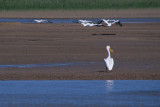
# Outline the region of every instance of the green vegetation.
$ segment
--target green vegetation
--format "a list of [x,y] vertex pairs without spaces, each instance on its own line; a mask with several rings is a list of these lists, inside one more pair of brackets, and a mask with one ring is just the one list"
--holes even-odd
[[70,10],[81,9],[120,9],[137,8],[160,8],[160,0],[0,0],[0,10],[51,10],[66,9]]

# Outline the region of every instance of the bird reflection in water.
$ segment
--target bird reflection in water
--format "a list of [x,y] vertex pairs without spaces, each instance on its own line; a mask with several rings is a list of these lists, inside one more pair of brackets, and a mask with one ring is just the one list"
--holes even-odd
[[114,84],[114,80],[106,80],[106,85],[105,83],[107,91],[109,92],[113,90]]

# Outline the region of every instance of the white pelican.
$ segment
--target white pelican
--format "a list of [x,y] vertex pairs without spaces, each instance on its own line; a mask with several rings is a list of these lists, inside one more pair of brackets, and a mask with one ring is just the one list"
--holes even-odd
[[114,63],[113,57],[112,59],[111,56],[110,52],[113,53],[113,50],[109,47],[111,46],[106,46],[106,48],[108,52],[108,57],[104,59],[104,60],[106,67],[106,72],[107,70],[111,71],[113,67]]
[[115,23],[120,26],[122,26],[122,25],[119,20],[108,20],[110,19],[107,20],[103,19],[101,20],[97,23],[102,23],[103,22],[107,24],[108,27],[109,25],[109,27],[113,25],[111,24],[115,24]]
[[82,20],[78,20],[79,23],[91,23],[93,21]]
[[49,21],[45,20],[41,19],[42,20],[34,20],[35,22],[40,23],[47,23]]
[[102,26],[102,24],[89,23],[80,23],[84,26]]

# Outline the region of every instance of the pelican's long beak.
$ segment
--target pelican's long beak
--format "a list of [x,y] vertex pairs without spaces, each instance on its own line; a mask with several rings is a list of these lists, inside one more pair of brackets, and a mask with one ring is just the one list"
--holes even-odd
[[115,53],[114,52],[110,47],[109,50],[111,53]]

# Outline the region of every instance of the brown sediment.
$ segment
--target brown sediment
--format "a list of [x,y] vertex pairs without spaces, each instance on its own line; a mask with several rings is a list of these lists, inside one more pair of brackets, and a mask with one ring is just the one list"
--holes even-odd
[[158,8],[153,9],[147,8],[149,9],[127,9],[109,10],[43,10],[45,11],[40,10],[18,11],[0,11],[0,18],[140,18],[145,17],[149,18],[153,17],[156,18],[160,18],[160,9]]
[[[42,64],[53,63],[76,62],[98,62],[94,64],[77,65],[50,67],[21,68],[0,68],[0,80],[80,80],[101,80],[116,79],[120,80],[129,79],[151,79],[155,80],[160,79],[160,38],[160,23],[150,23],[128,24],[123,24],[123,28],[115,25],[111,27],[84,27],[79,24],[32,24],[10,23],[0,23],[0,65],[19,64]],[[107,55],[106,48],[105,50],[106,45],[110,45],[114,52],[112,55],[115,61],[115,64],[112,72],[104,72],[105,68],[103,60]]]

